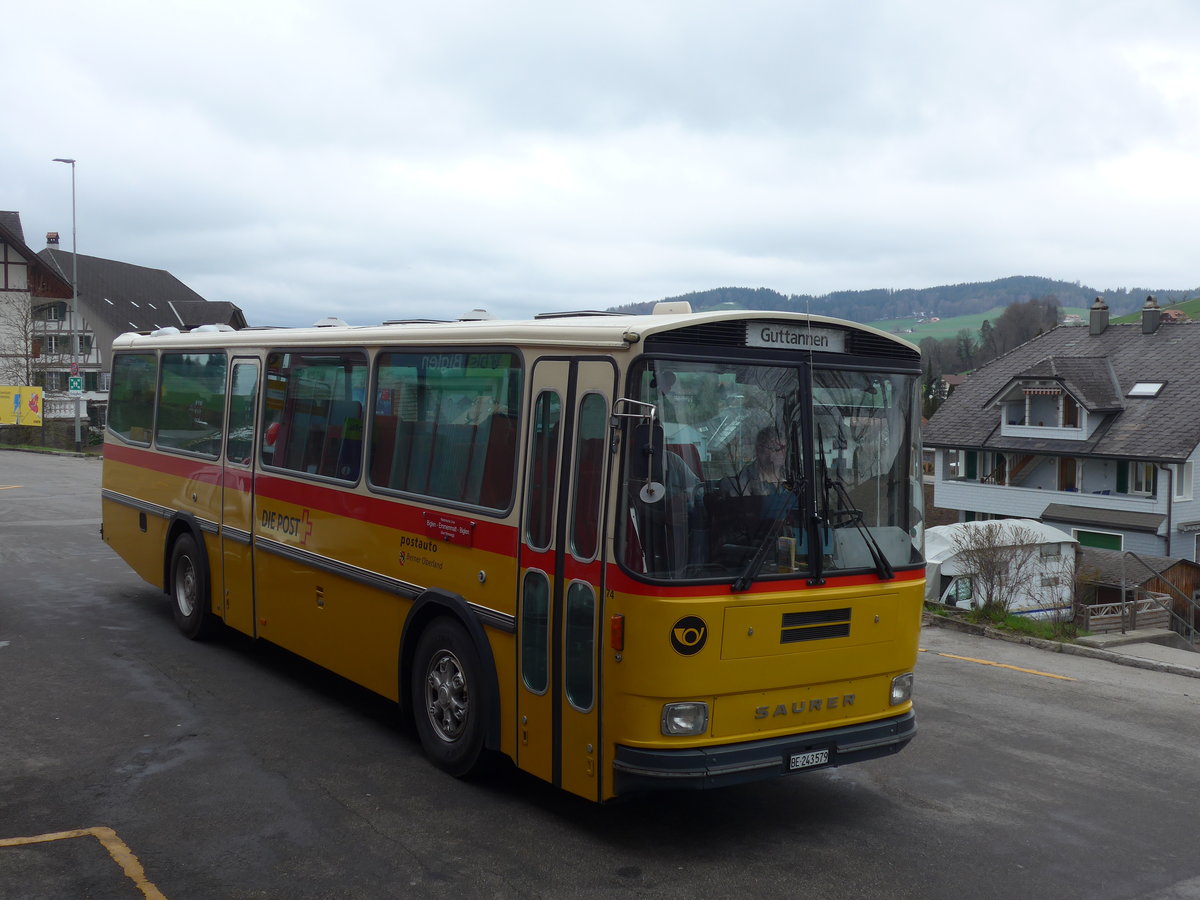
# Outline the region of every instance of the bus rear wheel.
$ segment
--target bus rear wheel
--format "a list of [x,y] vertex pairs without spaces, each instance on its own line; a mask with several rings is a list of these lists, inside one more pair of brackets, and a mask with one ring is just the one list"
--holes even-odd
[[468,634],[456,621],[440,617],[430,624],[420,636],[415,650],[410,680],[411,699],[414,721],[425,754],[436,766],[457,777],[467,777],[480,771],[484,764],[483,723],[484,711],[480,705],[482,671],[478,654]]
[[209,637],[215,632],[218,621],[209,606],[209,594],[208,573],[193,536],[184,533],[175,541],[171,556],[169,590],[174,620],[181,633],[193,640]]

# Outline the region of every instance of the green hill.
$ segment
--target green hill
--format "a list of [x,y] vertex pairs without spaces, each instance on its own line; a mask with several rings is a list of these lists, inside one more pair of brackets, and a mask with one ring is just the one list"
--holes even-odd
[[[1161,298],[1158,299],[1164,309],[1173,309],[1183,311],[1191,320],[1200,320],[1200,296],[1189,300],[1171,305],[1163,304]],[[1129,323],[1136,323],[1140,321],[1141,309],[1135,312],[1112,319],[1114,323],[1124,324]]]
[[[926,338],[942,339],[956,337],[962,329],[967,329],[975,336],[985,320],[995,321],[1004,311],[1004,307],[997,307],[983,313],[945,318],[941,318],[937,321],[922,321],[910,318],[904,319],[875,321],[867,324],[885,331],[897,334],[913,343],[917,343]],[[1081,315],[1086,320],[1087,310],[1081,307],[1063,307],[1061,313]]]
[[[1064,310],[1089,307],[1096,296],[1102,297],[1114,315],[1137,312],[1148,293],[1156,296],[1161,304],[1178,303],[1196,296],[1198,289],[1165,289],[1125,288],[1098,290],[1078,283],[1033,276],[1014,276],[986,282],[967,283],[918,289],[879,289],[835,292],[823,295],[784,294],[768,288],[725,287],[693,292],[663,299],[688,301],[695,311],[728,308],[805,312],[838,317],[860,322],[882,322],[897,323],[906,319],[929,319],[936,317],[944,321],[968,317],[969,321],[957,322],[934,331],[914,330],[918,337],[937,336],[946,328],[952,329],[945,336],[951,336],[964,327],[977,330],[983,319],[993,317],[1011,304],[1052,296]],[[646,313],[652,310],[655,300],[628,303],[612,309],[617,312]]]

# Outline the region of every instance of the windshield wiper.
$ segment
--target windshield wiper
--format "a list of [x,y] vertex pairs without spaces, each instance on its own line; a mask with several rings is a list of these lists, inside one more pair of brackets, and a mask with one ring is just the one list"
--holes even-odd
[[[824,451],[823,436],[818,428],[818,440],[823,488],[823,507],[824,526],[829,527],[841,527],[845,524],[852,524],[861,536],[873,560],[878,577],[883,580],[889,580],[895,577],[894,570],[875,537],[864,523],[862,511],[855,508],[844,483],[830,474]],[[838,501],[835,515],[846,517],[845,522],[835,526],[831,523],[829,494],[832,490]]]
[[742,592],[753,584],[761,570],[769,554],[773,548],[782,526],[792,511],[797,508],[797,500],[804,486],[797,483],[794,498],[786,495],[793,493],[793,485],[784,485],[785,493],[764,496],[764,501],[774,499],[779,507],[755,553],[740,576],[732,582],[731,588],[733,592]]

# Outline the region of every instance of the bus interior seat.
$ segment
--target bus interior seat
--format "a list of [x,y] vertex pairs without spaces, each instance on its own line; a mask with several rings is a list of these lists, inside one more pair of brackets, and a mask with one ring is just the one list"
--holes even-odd
[[670,443],[665,445],[667,450],[675,453],[702,482],[704,479],[703,467],[698,447],[694,444],[688,443]]
[[479,496],[480,505],[496,509],[505,509],[510,505],[513,490],[517,427],[515,417],[497,412],[491,418],[488,434],[487,455],[482,468],[482,480]]

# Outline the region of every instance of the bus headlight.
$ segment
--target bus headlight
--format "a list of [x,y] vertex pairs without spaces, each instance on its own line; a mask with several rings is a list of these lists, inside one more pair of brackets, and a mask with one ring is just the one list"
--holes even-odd
[[913,684],[914,677],[913,673],[907,673],[894,678],[891,683],[890,702],[892,706],[900,705],[910,700],[912,696]]
[[708,710],[708,703],[695,701],[664,704],[661,722],[661,730],[664,735],[694,735],[703,733],[707,730]]

